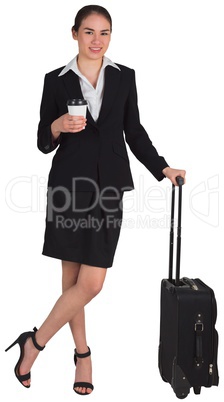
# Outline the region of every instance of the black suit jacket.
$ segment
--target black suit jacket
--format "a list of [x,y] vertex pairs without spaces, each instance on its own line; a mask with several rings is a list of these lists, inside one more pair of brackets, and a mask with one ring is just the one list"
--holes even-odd
[[108,187],[114,187],[122,191],[129,190],[134,188],[125,141],[139,161],[160,181],[164,178],[162,171],[168,165],[164,158],[159,155],[145,130],[140,123],[137,102],[137,95],[134,70],[118,64],[121,71],[110,66],[105,68],[105,85],[101,111],[96,123],[91,115],[87,110],[87,127],[79,133],[62,133],[56,143],[52,141],[51,125],[54,120],[67,112],[66,101],[71,98],[83,98],[78,76],[71,70],[59,77],[61,68],[46,74],[40,111],[40,120],[38,128],[38,147],[43,153],[48,153],[54,150],[59,146],[54,156],[48,182],[49,187],[65,186],[68,190],[91,191],[95,188],[93,182],[97,182],[101,189]]

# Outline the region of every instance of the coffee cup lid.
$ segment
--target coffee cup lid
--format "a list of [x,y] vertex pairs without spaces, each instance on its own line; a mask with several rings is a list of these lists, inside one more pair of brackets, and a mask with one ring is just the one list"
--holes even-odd
[[84,99],[69,99],[67,102],[67,107],[68,105],[70,106],[74,106],[87,105],[87,101]]

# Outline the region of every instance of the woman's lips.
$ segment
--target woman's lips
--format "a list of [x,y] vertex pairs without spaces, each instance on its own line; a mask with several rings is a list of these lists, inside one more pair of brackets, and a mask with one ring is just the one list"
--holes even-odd
[[94,53],[99,53],[102,49],[103,48],[97,47],[90,47],[90,51]]

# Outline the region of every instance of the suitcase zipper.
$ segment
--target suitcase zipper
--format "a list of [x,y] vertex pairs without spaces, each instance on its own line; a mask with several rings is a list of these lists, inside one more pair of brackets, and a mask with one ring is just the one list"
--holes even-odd
[[212,376],[213,374],[213,364],[210,364],[209,367],[209,375]]

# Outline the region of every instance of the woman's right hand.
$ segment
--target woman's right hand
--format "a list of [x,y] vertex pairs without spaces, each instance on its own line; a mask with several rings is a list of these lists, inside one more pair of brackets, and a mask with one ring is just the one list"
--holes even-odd
[[60,135],[60,134],[64,132],[75,133],[82,131],[85,127],[87,123],[87,119],[85,117],[81,116],[73,116],[66,113],[54,121],[51,125],[51,129],[54,139],[57,139]]

